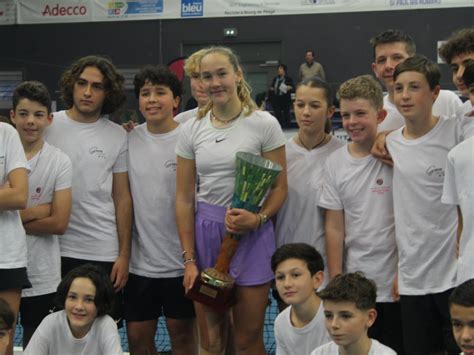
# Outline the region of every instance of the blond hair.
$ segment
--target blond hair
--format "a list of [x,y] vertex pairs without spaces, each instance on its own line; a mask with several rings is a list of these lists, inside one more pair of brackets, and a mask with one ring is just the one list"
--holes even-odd
[[361,98],[370,101],[377,110],[383,109],[383,91],[381,86],[372,76],[368,75],[363,75],[348,80],[341,85],[337,93],[337,97],[339,100],[344,99],[350,100],[357,99]]
[[184,69],[186,75],[190,77],[191,77],[193,73],[199,73],[200,63],[201,59],[205,53],[206,51],[205,49],[201,49],[193,53],[185,60]]
[[[237,84],[237,94],[239,99],[241,103],[244,116],[248,116],[258,108],[256,104],[251,97],[251,88],[242,75],[241,80]],[[233,52],[230,48],[221,46],[213,46],[205,49],[200,59],[199,64],[204,57],[210,54],[216,53],[221,54],[227,57],[235,72],[242,71],[237,55]],[[202,118],[213,108],[213,103],[211,99],[205,106],[199,108],[197,116],[198,120]]]

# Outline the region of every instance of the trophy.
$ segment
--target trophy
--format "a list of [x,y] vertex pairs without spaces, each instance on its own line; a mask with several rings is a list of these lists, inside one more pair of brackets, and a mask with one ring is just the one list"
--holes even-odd
[[[205,269],[196,280],[193,286],[186,295],[193,300],[204,304],[218,311],[224,311],[231,307],[235,302],[235,287],[234,280],[228,274],[229,268],[232,258],[237,250],[238,244],[242,236],[234,234],[226,233],[223,240],[215,267]],[[279,172],[283,169],[281,166],[269,160],[254,154],[239,151],[236,155],[236,177],[233,197],[232,200],[232,208],[241,208],[252,212],[257,213],[264,198]]]

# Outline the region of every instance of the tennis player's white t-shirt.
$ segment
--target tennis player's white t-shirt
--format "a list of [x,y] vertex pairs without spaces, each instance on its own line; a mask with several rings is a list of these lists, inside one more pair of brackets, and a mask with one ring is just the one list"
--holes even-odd
[[402,133],[404,128],[400,128],[387,136],[387,145],[394,162],[393,195],[397,245],[399,253],[399,291],[401,295],[423,295],[443,292],[455,286],[457,263],[455,252],[457,225],[457,207],[441,203],[441,198],[448,152],[465,138],[471,136],[474,130],[474,119],[460,118],[454,120],[440,117],[435,127],[422,137],[415,139],[406,139]]
[[168,278],[182,276],[184,272],[181,256],[181,248],[176,226],[175,206],[176,192],[176,156],[175,149],[181,125],[169,133],[159,134],[154,134],[148,131],[146,123],[138,126],[129,133],[129,176],[134,208],[134,222],[130,268],[130,272],[141,276],[153,278]]
[[[367,355],[396,355],[396,352],[390,348],[382,344],[375,339],[371,339],[372,344],[370,349]],[[332,341],[331,342],[320,347],[311,352],[311,355],[335,355],[339,354],[339,346]]]
[[[447,90],[441,90],[433,105],[432,112],[434,116],[445,116],[448,118],[456,118],[462,110],[463,103],[459,97],[454,92]],[[390,102],[388,95],[384,96],[384,108],[387,112],[387,116],[385,118],[378,126],[378,132],[389,130],[394,130],[400,128],[405,125],[404,117],[402,115],[398,110],[394,103]]]
[[[72,165],[68,156],[59,149],[44,142],[43,146],[39,152],[29,160],[30,172],[28,179],[29,183],[29,194],[27,207],[30,208],[39,205],[52,203],[55,191],[58,191],[71,188],[72,178]],[[60,250],[58,236],[54,235],[27,235],[28,264],[27,267],[28,278],[33,288],[22,290],[22,297],[38,296],[55,292],[61,278]]]
[[301,328],[297,328],[293,326],[290,318],[292,306],[289,306],[279,314],[275,320],[274,327],[276,346],[276,355],[308,354],[314,349],[332,340],[331,339],[326,329],[325,323],[324,311],[322,301],[316,314],[308,324]]
[[195,108],[190,110],[184,111],[178,114],[174,117],[175,122],[182,124],[194,118],[196,118],[198,110],[198,107]]
[[448,154],[442,199],[442,202],[455,205],[459,205],[463,216],[463,227],[459,249],[458,270],[456,284],[458,285],[466,280],[474,278],[474,179],[474,137],[470,137],[452,149]]
[[267,112],[261,111],[255,111],[248,116],[242,115],[226,128],[216,128],[211,125],[209,112],[202,119],[190,120],[183,125],[176,149],[176,153],[182,158],[195,160],[198,181],[197,192],[197,201],[222,206],[230,206],[234,189],[236,153],[241,151],[260,155],[264,152],[268,152],[285,145],[286,139],[277,120]]
[[343,268],[344,272],[352,272],[361,271],[377,284],[377,302],[393,302],[391,295],[391,288],[397,272],[398,257],[396,244],[392,192],[392,168],[376,159],[371,155],[361,158],[356,158],[351,155],[347,145],[335,151],[326,161],[324,172],[324,182],[318,206],[331,210],[343,210],[345,226],[344,253]]
[[111,262],[115,261],[118,255],[118,241],[115,210],[112,193],[113,174],[127,172],[127,136],[125,130],[120,126],[103,117],[93,123],[82,123],[72,120],[65,111],[55,112],[52,124],[45,132],[45,140],[60,149],[70,157],[73,166],[72,199],[72,209],[68,228],[65,234],[60,238],[61,256],[89,260]]
[[317,205],[322,187],[324,164],[327,158],[332,152],[346,144],[336,138],[332,137],[330,141],[322,147],[310,151],[299,146],[292,137],[287,143],[286,148],[287,176],[288,180],[288,195],[283,207],[278,211],[275,233],[276,237],[277,247],[289,243],[306,243],[315,247],[322,254],[325,261],[324,222],[324,217],[323,212]]
[[[21,220],[18,210],[0,210],[0,269],[9,269],[27,267],[27,253],[25,232]],[[20,168],[28,169],[28,166],[24,150],[17,132],[12,126],[6,123],[0,122],[0,187],[8,183],[8,175],[14,170]]]
[[50,314],[44,318],[33,335],[24,352],[25,355],[57,355],[61,354],[76,355],[122,355],[123,353],[117,326],[114,321],[110,316],[106,315],[96,318],[93,323],[91,328],[84,338],[78,339],[74,337],[70,329],[65,311],[64,310]]

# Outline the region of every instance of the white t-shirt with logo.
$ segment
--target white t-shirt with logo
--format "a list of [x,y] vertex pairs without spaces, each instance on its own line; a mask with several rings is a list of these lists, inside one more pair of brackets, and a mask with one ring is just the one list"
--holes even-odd
[[285,145],[286,139],[277,120],[267,112],[257,110],[247,117],[242,115],[226,128],[214,128],[210,121],[210,111],[201,120],[190,120],[183,125],[176,149],[176,153],[183,158],[195,160],[197,176],[199,182],[197,188],[197,201],[222,206],[230,206],[234,189],[236,153],[241,151],[260,155],[264,152],[268,152]]
[[452,149],[448,154],[442,199],[442,202],[455,205],[459,205],[463,216],[463,227],[459,250],[457,281],[457,285],[469,279],[474,278],[474,174],[474,137],[470,137]]
[[176,157],[175,148],[181,126],[168,133],[162,134],[154,134],[148,131],[145,123],[134,129],[129,135],[129,176],[134,208],[134,224],[130,265],[130,272],[141,276],[154,278],[183,276],[184,272],[181,256],[181,248],[176,226],[175,204],[176,194]]
[[[433,105],[432,112],[434,116],[445,116],[448,118],[456,118],[461,110],[462,110],[463,104],[461,100],[454,92],[447,90],[441,90]],[[384,120],[378,126],[378,132],[389,130],[394,130],[400,128],[405,125],[404,117],[402,115],[398,110],[394,103],[390,102],[388,95],[384,96],[384,108],[387,112],[387,115]]]
[[397,245],[399,253],[399,291],[401,295],[422,295],[443,292],[455,286],[457,263],[455,252],[457,221],[456,207],[441,203],[441,198],[448,152],[465,138],[471,136],[474,129],[474,119],[460,118],[454,120],[441,117],[435,127],[422,137],[415,139],[406,139],[402,134],[403,128],[396,130],[387,136],[387,145],[394,162],[393,193]]
[[275,231],[277,246],[289,243],[306,243],[315,247],[322,254],[325,261],[324,220],[323,212],[317,205],[322,188],[323,172],[324,164],[328,156],[334,151],[346,143],[332,137],[328,143],[321,147],[310,151],[297,145],[293,138],[289,139],[286,145],[287,179],[288,177],[288,195],[284,204],[278,212]]
[[391,291],[392,285],[397,272],[397,264],[398,260],[395,233],[392,192],[392,169],[370,155],[362,158],[356,158],[351,155],[347,145],[335,151],[326,161],[326,165],[324,169],[324,183],[319,201],[319,206],[331,210],[343,211],[344,215],[345,231],[343,268],[344,272],[352,272],[361,271],[377,284],[377,302],[393,302]]
[[198,107],[195,108],[190,110],[184,111],[178,114],[174,117],[174,120],[178,123],[182,124],[194,118],[196,118],[198,110]]
[[274,327],[276,346],[276,355],[308,354],[317,347],[330,341],[331,339],[326,329],[325,324],[324,310],[321,302],[317,313],[309,323],[303,327],[299,328],[293,326],[291,320],[291,312],[292,306],[289,306],[279,314],[275,320]]
[[[43,147],[34,157],[29,160],[30,171],[28,179],[29,185],[28,208],[44,204],[50,204],[53,200],[54,192],[70,188],[72,180],[72,165],[68,156],[57,148],[50,145],[45,141]],[[58,236],[54,235],[27,235],[28,263],[27,268],[28,278],[33,288],[22,290],[22,297],[38,296],[55,292],[58,284],[61,280],[61,274],[60,251]]]
[[86,355],[122,355],[123,353],[117,326],[113,319],[107,315],[102,316],[95,319],[90,330],[85,337],[78,339],[74,337],[70,329],[65,311],[63,310],[51,314],[44,318],[33,335],[24,352],[25,355],[51,355],[55,354]]
[[71,160],[74,172],[72,186],[72,209],[68,229],[64,235],[60,237],[61,256],[89,260],[110,262],[115,261],[118,255],[118,241],[115,208],[112,195],[113,174],[127,172],[127,136],[125,130],[120,126],[103,117],[93,123],[82,123],[75,121],[68,117],[65,111],[55,112],[52,124],[45,132],[45,140],[57,147],[67,154]]
[[[26,238],[25,233],[18,210],[0,210],[0,269],[9,269],[26,267],[27,263]],[[14,170],[20,168],[28,169],[28,166],[24,150],[17,132],[13,127],[6,123],[0,122],[0,187],[8,183],[8,176]]]
[[[375,339],[371,339],[372,344],[370,349],[367,355],[396,355],[396,352],[390,348],[382,344]],[[311,355],[335,355],[339,354],[339,346],[332,341],[331,342],[320,347],[311,352]]]

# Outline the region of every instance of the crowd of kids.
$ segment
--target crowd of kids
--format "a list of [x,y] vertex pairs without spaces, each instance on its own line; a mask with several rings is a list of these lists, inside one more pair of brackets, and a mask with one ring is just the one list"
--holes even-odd
[[[270,113],[258,110],[236,54],[227,47],[211,47],[199,50],[186,59],[185,68],[198,108],[175,115],[183,94],[182,84],[168,68],[146,65],[135,75],[134,90],[144,123],[116,125],[107,118],[125,103],[124,78],[107,58],[96,56],[82,57],[63,73],[59,85],[66,110],[52,113],[49,90],[38,81],[23,82],[14,90],[10,123],[0,123],[0,355],[13,353],[13,334],[17,319],[23,327],[24,354],[122,354],[118,328],[125,325],[131,354],[156,354],[157,319],[164,316],[173,354],[264,354],[263,325],[271,287],[281,310],[274,323],[277,355],[289,354],[474,354],[474,28],[455,32],[439,49],[439,53],[452,70],[452,79],[465,103],[453,92],[440,89],[440,67],[417,52],[412,37],[398,30],[386,30],[371,39],[374,77],[367,75],[354,77],[341,84],[335,95],[328,83],[319,77],[306,78],[295,87],[294,111],[299,130],[287,141],[278,121]],[[226,232],[242,236],[228,273],[236,282],[235,304],[225,313],[185,297],[203,270],[215,264]],[[240,150],[262,156],[283,167],[257,213],[230,207],[235,179],[235,154]],[[335,112],[334,96],[338,98],[343,127],[350,141],[342,142],[331,135],[331,118]]]

